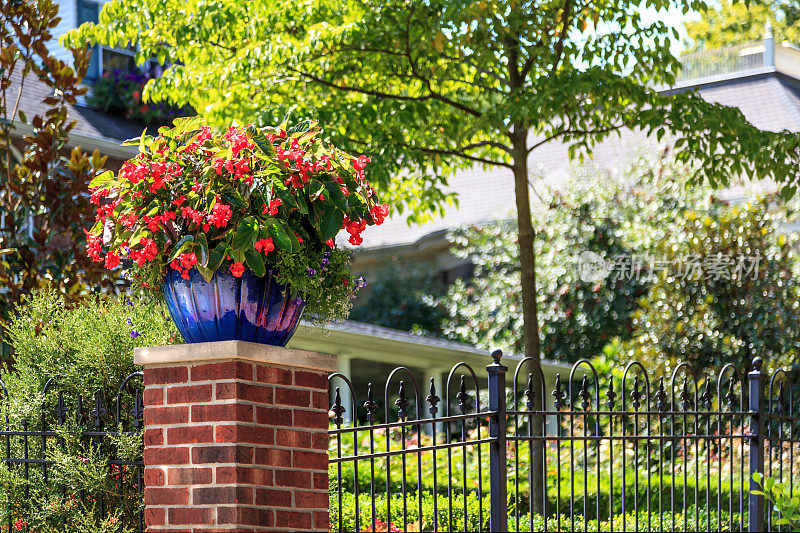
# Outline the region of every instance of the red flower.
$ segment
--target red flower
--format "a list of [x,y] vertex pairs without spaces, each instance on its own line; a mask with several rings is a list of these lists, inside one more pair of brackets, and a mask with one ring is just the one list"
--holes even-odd
[[208,218],[208,222],[215,225],[218,228],[226,227],[232,215],[232,210],[229,205],[217,202],[213,207],[211,215]]
[[229,128],[224,136],[226,140],[231,144],[232,152],[234,158],[238,157],[239,153],[244,150],[254,148],[254,146],[248,138],[245,130],[240,130],[233,126]]
[[264,205],[263,214],[267,214],[267,213],[271,216],[278,214],[278,209],[281,204],[282,206],[282,201],[276,197],[275,199],[271,200],[269,206]]
[[270,237],[266,239],[260,239],[255,242],[255,247],[257,251],[262,252],[266,254],[274,250],[274,246],[273,239]]
[[103,244],[101,236],[93,234],[84,229],[84,232],[86,236],[87,243],[86,248],[87,252],[87,256],[97,263],[103,260],[101,252],[102,244]]
[[182,195],[171,203],[177,207],[179,207],[182,203],[186,201],[186,199],[185,195]]
[[211,130],[209,126],[202,126],[201,128],[201,132],[198,136],[197,138],[197,142],[203,142],[210,139],[212,137]]
[[182,253],[179,257],[180,263],[184,268],[189,269],[193,268],[197,262],[197,258],[195,253]]
[[241,277],[244,271],[244,267],[242,263],[240,262],[235,262],[231,265],[230,269],[232,274],[236,277]]
[[370,210],[370,214],[371,214],[376,225],[380,225],[383,223],[389,212],[389,208],[388,204],[374,205]]
[[118,253],[114,251],[109,251],[105,258],[105,266],[109,269],[113,269],[120,265],[120,259]]
[[366,155],[362,155],[353,161],[353,166],[356,171],[362,171],[366,168],[367,164],[371,162],[371,159],[365,156]]
[[212,167],[218,175],[222,175],[226,171],[230,173],[234,173],[234,166],[232,161],[225,159],[215,158],[212,164]]
[[92,192],[90,199],[91,203],[99,206],[101,198],[105,198],[110,191],[107,189],[97,189]]
[[334,241],[333,239],[329,239],[326,243],[329,247],[333,248],[335,245]]

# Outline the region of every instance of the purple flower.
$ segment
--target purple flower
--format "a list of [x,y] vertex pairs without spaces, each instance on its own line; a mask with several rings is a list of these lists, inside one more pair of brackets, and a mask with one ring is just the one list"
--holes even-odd
[[133,329],[130,333],[130,337],[134,339],[140,336],[141,335],[138,331],[134,330]]
[[359,288],[359,289],[365,287],[367,283],[364,277],[361,277],[357,280],[356,287]]
[[315,275],[316,274],[316,270],[310,267],[307,267],[308,276],[311,277]]
[[133,305],[129,297],[126,297],[126,304],[132,307],[133,307]]
[[293,299],[293,303],[298,306],[304,304],[304,300],[301,297],[297,297]]
[[127,317],[126,320],[127,324],[131,326],[133,326],[133,323],[130,317]]

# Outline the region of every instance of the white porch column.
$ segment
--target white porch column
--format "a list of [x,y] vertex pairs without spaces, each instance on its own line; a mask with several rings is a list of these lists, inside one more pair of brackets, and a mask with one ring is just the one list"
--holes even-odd
[[[340,390],[340,396],[342,404],[347,411],[343,414],[343,419],[347,422],[351,422],[354,418],[352,398],[350,389],[344,381],[336,377],[332,382],[333,392],[337,386]],[[351,365],[352,357],[348,354],[337,354],[337,372],[341,374],[352,382]]]

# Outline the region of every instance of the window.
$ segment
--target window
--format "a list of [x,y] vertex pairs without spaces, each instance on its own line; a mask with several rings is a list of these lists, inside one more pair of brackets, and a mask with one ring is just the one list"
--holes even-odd
[[[77,9],[78,25],[88,22],[98,23],[99,6],[96,2],[85,0],[78,0],[77,5]],[[89,66],[86,76],[86,80],[95,80],[99,78],[100,74],[100,46],[96,45],[93,48]]]
[[[129,46],[122,48],[113,48],[96,45],[94,47],[86,79],[92,81],[97,80],[103,73],[118,70],[128,72],[135,70],[135,47]],[[88,22],[97,23],[100,8],[97,2],[90,0],[77,0],[78,25]]]

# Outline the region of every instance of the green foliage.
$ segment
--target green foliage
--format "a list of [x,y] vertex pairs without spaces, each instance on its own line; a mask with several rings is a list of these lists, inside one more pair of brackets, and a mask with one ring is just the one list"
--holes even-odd
[[[643,160],[619,175],[598,175],[583,171],[561,189],[541,192],[544,202],[535,206],[532,217],[537,234],[536,251],[538,257],[537,282],[541,290],[538,296],[543,352],[548,358],[571,361],[597,354],[614,338],[630,339],[633,325],[631,315],[637,308],[637,301],[646,293],[649,286],[647,271],[632,273],[613,271],[600,280],[581,279],[578,260],[583,252],[592,252],[610,262],[616,258],[643,257],[653,252],[684,212],[708,206],[710,189],[702,187],[687,188],[687,169],[675,163],[653,163]],[[520,354],[522,347],[521,299],[517,290],[520,266],[518,246],[511,223],[471,228],[454,236],[455,252],[477,265],[473,279],[457,281],[450,289],[445,302],[448,313],[444,328],[446,336],[487,348],[500,347]]]
[[22,301],[21,310],[5,327],[5,332],[16,351],[14,370],[0,373],[0,377],[11,394],[12,411],[20,415],[34,416],[42,402],[42,390],[48,379],[58,375],[57,382],[60,390],[90,398],[98,390],[107,398],[115,398],[122,380],[137,368],[133,365],[132,355],[134,347],[173,344],[181,340],[163,305],[145,300],[130,299],[130,303],[117,297],[100,297],[72,308],[67,307],[64,300],[53,291],[41,291]]
[[350,315],[352,320],[369,323],[411,332],[415,334],[442,337],[442,322],[445,317],[445,310],[440,302],[446,291],[445,285],[430,275],[431,269],[424,265],[415,267],[393,263],[370,273],[369,287],[360,294]]
[[322,321],[346,316],[350,299],[359,285],[349,273],[347,253],[336,250],[334,237],[346,227],[353,245],[361,244],[360,234],[368,225],[381,224],[389,208],[378,204],[363,171],[370,159],[361,156],[356,158],[319,141],[320,130],[312,124],[289,129],[286,124],[273,128],[229,128],[224,135],[215,135],[198,119],[178,119],[174,128],[161,127],[157,137],[141,135],[139,156],[125,163],[116,178],[110,170],[91,182],[93,201],[100,204],[95,224],[89,234],[88,255],[113,270],[124,260],[139,285],[158,291],[168,268],[175,269],[186,279],[194,268],[209,282],[217,271],[230,269],[234,276],[241,276],[246,267],[259,277],[277,265],[279,279],[286,284],[293,298],[305,299],[309,315]]
[[787,526],[791,528],[791,531],[800,531],[800,499],[796,496],[791,496],[791,491],[787,489],[773,477],[765,477],[759,473],[755,473],[752,477],[762,490],[751,491],[752,494],[761,495],[770,503],[775,511],[779,513],[780,517],[772,523],[776,526]]
[[[142,434],[122,434],[101,446],[79,436],[82,429],[73,423],[58,429],[61,443],[57,446],[50,445],[43,457],[51,463],[47,466],[48,478],[46,483],[39,468],[31,468],[27,479],[23,469],[11,464],[0,463],[0,523],[7,524],[10,520],[15,531],[29,531],[39,533],[103,533],[132,532],[137,530],[138,514],[143,506],[138,494],[138,481],[134,468],[126,465],[109,465],[108,460],[114,455],[118,458],[134,459],[141,456],[143,447]],[[22,451],[15,441],[12,450],[13,455],[19,457]],[[40,445],[39,438],[33,437],[28,444]],[[106,517],[101,520],[101,504],[105,509]]]
[[[668,132],[679,133],[678,160],[703,162],[694,169],[696,178],[724,184],[742,173],[774,177],[777,182],[790,185],[795,182],[799,140],[796,134],[762,132],[749,125],[739,111],[706,102],[691,92],[663,95],[652,87],[672,82],[680,64],[669,50],[677,34],[661,17],[641,17],[643,8],[662,13],[672,6],[684,12],[707,8],[703,0],[581,3],[539,0],[472,3],[444,0],[423,4],[413,0],[339,2],[327,0],[282,4],[261,0],[246,2],[224,0],[166,3],[162,0],[115,0],[104,5],[99,24],[87,24],[61,39],[65,45],[88,40],[112,46],[128,43],[139,46],[138,60],[154,57],[171,65],[162,77],[147,84],[145,97],[190,104],[210,120],[224,125],[234,118],[246,123],[262,113],[273,123],[289,111],[300,117],[316,116],[332,130],[334,144],[350,150],[369,148],[377,163],[373,176],[393,205],[407,204],[418,220],[453,197],[442,186],[456,168],[479,164],[524,169],[516,176],[525,178],[528,150],[554,139],[569,145],[573,154],[583,153],[621,127],[638,127],[661,138]],[[405,169],[404,179],[391,179]]]
[[[434,528],[434,511],[433,496],[426,494],[422,497],[422,519],[420,524],[417,494],[409,493],[405,500],[405,522],[404,517],[404,497],[400,494],[393,494],[391,500],[391,513],[387,514],[387,499],[384,493],[375,497],[375,516],[373,522],[372,507],[373,501],[369,493],[361,493],[358,498],[360,531],[441,531],[447,529],[451,523],[454,530],[477,531],[489,530],[489,495],[483,497],[481,510],[480,500],[473,492],[465,498],[457,497],[449,504],[446,496],[437,496],[436,523],[438,527]],[[598,531],[608,532],[621,531],[624,521],[626,531],[688,531],[695,527],[695,507],[690,507],[683,511],[658,513],[654,512],[647,516],[640,508],[638,520],[633,512],[614,515],[613,524],[606,515],[600,522],[599,527],[596,519],[586,519],[578,514],[573,520],[566,514],[550,516],[546,530],[540,515],[521,514],[518,521],[512,509],[508,514],[508,527],[515,531]],[[704,507],[697,510],[697,520],[702,530],[709,519],[716,526],[718,518],[722,530],[738,529],[742,519],[737,513],[730,515],[726,510],[718,514]],[[357,531],[355,517],[355,496],[351,493],[343,493],[342,531]],[[339,520],[338,505],[332,505],[330,511],[332,530],[338,530]],[[338,493],[331,491],[331,499],[338,498]],[[576,503],[576,511],[581,508]]]
[[635,332],[623,356],[645,361],[661,370],[667,370],[682,361],[688,361],[696,368],[718,367],[731,362],[739,369],[748,369],[753,357],[760,356],[772,366],[780,366],[794,363],[797,346],[800,341],[800,283],[797,278],[796,235],[786,235],[784,225],[794,212],[773,196],[732,206],[716,201],[706,210],[689,211],[677,220],[655,251],[657,257],[668,262],[668,267],[657,273],[648,293],[633,316]]
[[800,42],[800,6],[795,2],[779,0],[762,0],[746,3],[731,2],[730,0],[723,0],[716,4],[702,11],[701,20],[688,22],[686,26],[689,37],[694,40],[694,49],[713,49],[733,45],[750,43],[762,40],[767,32],[768,24],[777,44],[786,40],[794,44]]

